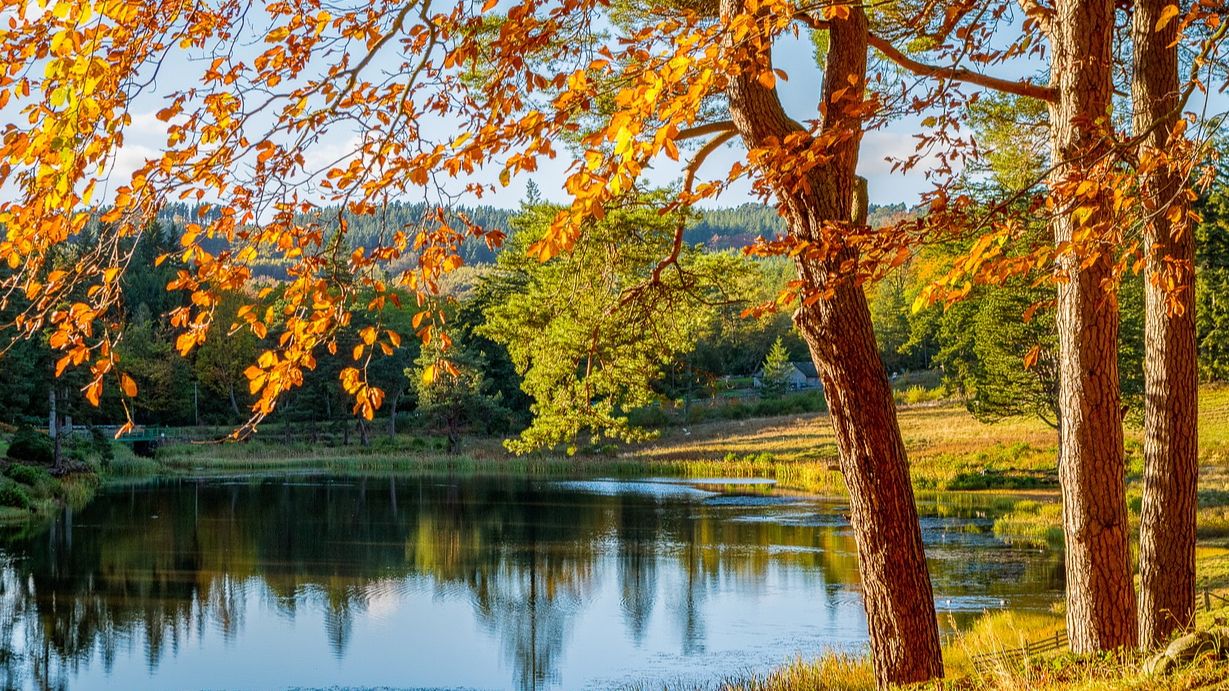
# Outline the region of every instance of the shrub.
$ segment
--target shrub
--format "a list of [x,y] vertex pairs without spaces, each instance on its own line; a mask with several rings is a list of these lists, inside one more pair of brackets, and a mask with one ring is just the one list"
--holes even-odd
[[29,487],[37,496],[57,496],[61,491],[60,485],[47,470],[37,467],[16,463],[11,465],[4,471],[4,475],[16,482]]
[[920,385],[912,385],[902,391],[896,391],[894,396],[898,403],[910,405],[916,405],[922,403],[941,400],[945,394],[944,388],[941,386],[930,389]]
[[51,465],[54,461],[54,448],[52,440],[48,435],[28,427],[23,427],[15,433],[7,451],[7,457],[36,464]]
[[0,506],[11,507],[21,509],[29,509],[32,502],[29,494],[24,487],[10,479],[6,479],[0,481]]
[[36,485],[43,476],[50,478],[50,474],[45,470],[27,465],[14,463],[4,470],[4,475],[15,481],[32,487]]

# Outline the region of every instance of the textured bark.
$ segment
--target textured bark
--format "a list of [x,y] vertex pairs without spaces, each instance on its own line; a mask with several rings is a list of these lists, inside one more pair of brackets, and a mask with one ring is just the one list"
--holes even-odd
[[[1058,267],[1065,280],[1059,284],[1057,302],[1060,384],[1060,444],[1059,475],[1062,491],[1066,557],[1067,621],[1072,650],[1083,653],[1135,645],[1137,636],[1136,605],[1130,559],[1125,489],[1121,402],[1117,358],[1119,323],[1116,295],[1106,287],[1112,285],[1112,248],[1103,248],[1091,263],[1081,256],[1064,255]],[[1094,165],[1107,150],[1106,123],[1112,97],[1111,54],[1114,12],[1113,0],[1059,0],[1051,31],[1051,74],[1058,98],[1050,105],[1053,160],[1067,164],[1056,171],[1056,180]],[[1070,213],[1057,213],[1052,222],[1055,243],[1070,242],[1077,227]],[[1108,194],[1099,201],[1080,201],[1095,208],[1089,223],[1106,223]]]
[[[850,496],[851,512],[876,677],[881,687],[942,677],[943,669],[933,598],[903,442],[887,375],[877,350],[865,293],[851,281],[840,281],[831,296],[799,309],[794,317],[820,373],[836,435],[841,467]],[[860,6],[850,5],[850,17],[830,22],[830,46],[824,71],[824,133],[842,133],[827,152],[832,156],[807,174],[806,185],[776,184],[779,206],[792,236],[817,240],[825,222],[865,222],[865,192],[855,175],[862,123],[843,114],[834,92],[864,85],[867,54],[867,20]],[[804,129],[786,115],[773,89],[763,87],[751,73],[733,77],[727,91],[733,123],[749,149],[762,147]],[[828,285],[844,260],[857,258],[847,249],[823,261],[799,259],[799,277],[812,286]],[[741,0],[721,0],[722,14],[727,17],[741,10]]]
[[[1146,311],[1144,481],[1140,542],[1140,646],[1153,648],[1193,622],[1195,599],[1195,545],[1198,462],[1197,435],[1197,357],[1193,266],[1196,252],[1191,228],[1175,227],[1168,217],[1173,209],[1184,216],[1188,205],[1183,178],[1162,167],[1145,174],[1143,208],[1150,215],[1144,229],[1146,259],[1145,307]],[[1144,135],[1139,156],[1146,159],[1166,150],[1169,134],[1179,115],[1179,83],[1176,39],[1177,21],[1170,21],[1160,32],[1154,29],[1168,0],[1136,0],[1133,21],[1133,78],[1134,124],[1137,135]],[[1177,282],[1172,293],[1160,282],[1168,263]]]

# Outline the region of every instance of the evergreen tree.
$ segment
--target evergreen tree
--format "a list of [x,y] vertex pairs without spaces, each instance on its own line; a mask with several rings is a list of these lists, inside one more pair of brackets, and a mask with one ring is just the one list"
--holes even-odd
[[789,375],[793,367],[782,338],[778,337],[767,354],[761,369],[762,393],[763,398],[781,398],[789,389]]
[[480,355],[467,348],[454,348],[446,353],[436,348],[424,348],[413,367],[404,371],[415,387],[419,414],[431,430],[445,434],[450,454],[459,451],[463,434],[470,432],[488,432],[509,416],[499,395],[492,391],[483,374],[486,364]]
[[1206,381],[1229,381],[1229,183],[1226,174],[1218,175],[1212,188],[1199,200],[1198,207],[1203,220],[1195,229],[1197,247],[1196,270],[1196,324],[1200,377]]

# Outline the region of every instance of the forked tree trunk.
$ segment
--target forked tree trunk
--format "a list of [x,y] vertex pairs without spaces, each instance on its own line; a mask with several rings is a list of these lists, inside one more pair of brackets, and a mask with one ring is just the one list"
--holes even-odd
[[[880,687],[942,677],[943,667],[932,593],[904,447],[887,376],[878,353],[865,294],[852,280],[832,280],[849,274],[843,261],[858,259],[848,247],[823,261],[800,259],[799,276],[811,286],[834,285],[834,293],[797,311],[795,318],[823,380],[850,502],[875,672]],[[831,135],[826,159],[806,173],[805,184],[797,184],[797,167],[771,163],[762,171],[773,188],[792,237],[819,240],[825,226],[865,222],[865,189],[855,205],[858,183],[855,175],[862,125],[857,114],[846,114],[845,107],[860,104],[866,75],[867,25],[862,6],[850,4],[848,17],[831,19],[824,82],[824,135]],[[732,76],[727,90],[732,120],[748,149],[767,147],[806,130],[786,115],[774,89],[763,86],[754,73]],[[743,11],[742,0],[721,0],[721,12],[726,19]]]
[[[1062,492],[1067,584],[1067,623],[1072,649],[1079,653],[1135,646],[1137,634],[1136,606],[1130,560],[1125,488],[1121,401],[1117,362],[1119,322],[1116,294],[1113,290],[1113,246],[1094,249],[1095,260],[1067,253],[1060,259],[1057,316],[1060,385],[1059,402],[1061,428],[1059,474]],[[1112,98],[1111,51],[1114,22],[1114,0],[1058,0],[1051,32],[1051,76],[1058,95],[1050,107],[1053,161],[1068,163],[1055,171],[1056,181],[1095,165],[1108,150],[1107,121]],[[1071,208],[1057,212],[1052,223],[1055,243],[1071,242],[1078,229]],[[1094,207],[1087,224],[1108,224],[1109,195],[1078,203]]]
[[[1163,166],[1143,177],[1144,209],[1149,219],[1145,226],[1145,394],[1144,483],[1140,539],[1140,646],[1153,648],[1193,622],[1195,599],[1196,500],[1198,469],[1197,426],[1197,358],[1194,283],[1195,244],[1190,223],[1172,223],[1170,213],[1185,215],[1188,209],[1185,180]],[[1145,135],[1139,151],[1143,160],[1168,150],[1169,136],[1180,115],[1176,19],[1168,22],[1159,32],[1155,26],[1169,0],[1136,0],[1133,21],[1133,82],[1134,124],[1137,135]],[[1172,276],[1177,287],[1167,290],[1162,278]]]

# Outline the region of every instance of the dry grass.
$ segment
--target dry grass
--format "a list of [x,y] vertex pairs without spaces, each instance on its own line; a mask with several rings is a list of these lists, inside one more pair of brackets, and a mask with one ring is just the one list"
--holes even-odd
[[[1056,433],[1037,420],[1011,420],[992,425],[978,422],[962,406],[950,404],[904,408],[898,416],[909,456],[915,485],[920,489],[1016,489],[1045,487],[1053,484]],[[813,491],[841,491],[842,484],[836,465],[837,453],[833,431],[825,414],[707,423],[684,429],[673,429],[655,442],[637,447],[625,455],[649,461],[676,463],[705,470],[705,474],[750,474],[775,478],[784,486]]]

